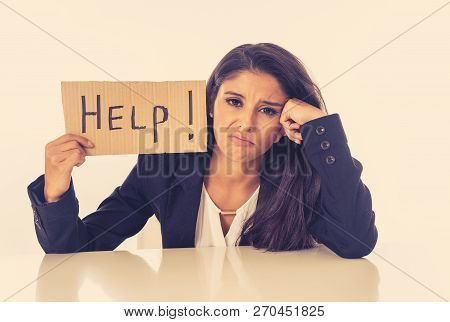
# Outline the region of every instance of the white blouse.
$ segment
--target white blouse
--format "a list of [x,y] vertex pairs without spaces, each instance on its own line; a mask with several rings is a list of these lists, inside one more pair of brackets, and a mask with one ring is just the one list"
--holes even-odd
[[200,204],[197,219],[195,239],[195,247],[233,246],[240,235],[244,221],[255,212],[260,186],[255,191],[249,199],[240,207],[236,210],[236,214],[225,237],[224,237],[220,219],[220,210],[210,197],[203,182]]

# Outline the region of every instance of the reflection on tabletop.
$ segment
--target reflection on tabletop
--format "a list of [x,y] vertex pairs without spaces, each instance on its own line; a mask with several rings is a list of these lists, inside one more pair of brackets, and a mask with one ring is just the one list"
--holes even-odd
[[[322,245],[315,248],[299,251],[267,253],[248,246],[165,249],[151,249],[136,251],[89,252],[70,254],[45,254],[38,271],[35,301],[221,301],[377,301],[379,279],[377,267],[367,259],[342,259]],[[90,291],[79,293],[82,289],[97,288],[102,289],[102,296],[95,295],[89,296]]]

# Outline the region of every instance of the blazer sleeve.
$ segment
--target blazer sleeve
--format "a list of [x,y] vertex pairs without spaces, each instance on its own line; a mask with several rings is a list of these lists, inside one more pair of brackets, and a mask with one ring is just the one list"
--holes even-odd
[[346,258],[358,258],[368,255],[374,248],[378,237],[378,233],[375,223],[375,214],[372,208],[371,194],[368,188],[362,181],[360,177],[363,169],[361,162],[352,156],[348,145],[347,138],[339,114],[334,113],[304,123],[299,129],[302,136],[301,150],[309,163],[318,173],[321,179],[321,187],[316,208],[309,226],[310,231],[317,241],[323,244],[340,256]]
[[151,205],[143,197],[141,191],[141,183],[137,174],[140,157],[121,186],[116,187],[110,195],[100,203],[96,211],[89,214],[82,219],[79,218],[79,203],[75,193],[73,181],[71,177],[70,187],[61,197],[58,201],[47,203],[44,197],[44,174],[40,175],[37,179],[28,185],[27,189],[34,215],[35,230],[39,242],[45,253],[70,253],[86,251],[108,251],[113,250],[127,238],[132,236],[139,232],[154,213]]

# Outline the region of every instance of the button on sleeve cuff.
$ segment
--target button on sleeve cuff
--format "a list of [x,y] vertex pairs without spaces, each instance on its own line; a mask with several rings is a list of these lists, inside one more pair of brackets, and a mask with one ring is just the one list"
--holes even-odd
[[[345,146],[348,142],[339,114],[335,113],[323,116],[304,123],[300,128],[300,132],[302,137],[302,147],[307,154],[311,155],[319,153],[325,153],[330,147],[341,146]],[[324,158],[328,164],[331,164],[335,161],[331,158]]]

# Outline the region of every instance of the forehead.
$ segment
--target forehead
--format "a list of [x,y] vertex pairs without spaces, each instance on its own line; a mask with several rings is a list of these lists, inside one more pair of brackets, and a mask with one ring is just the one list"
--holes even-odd
[[219,90],[219,95],[224,95],[225,92],[230,91],[236,92],[242,94],[245,98],[252,99],[277,99],[282,100],[286,98],[286,95],[280,85],[276,78],[269,74],[260,72],[242,71],[233,77],[224,81]]

